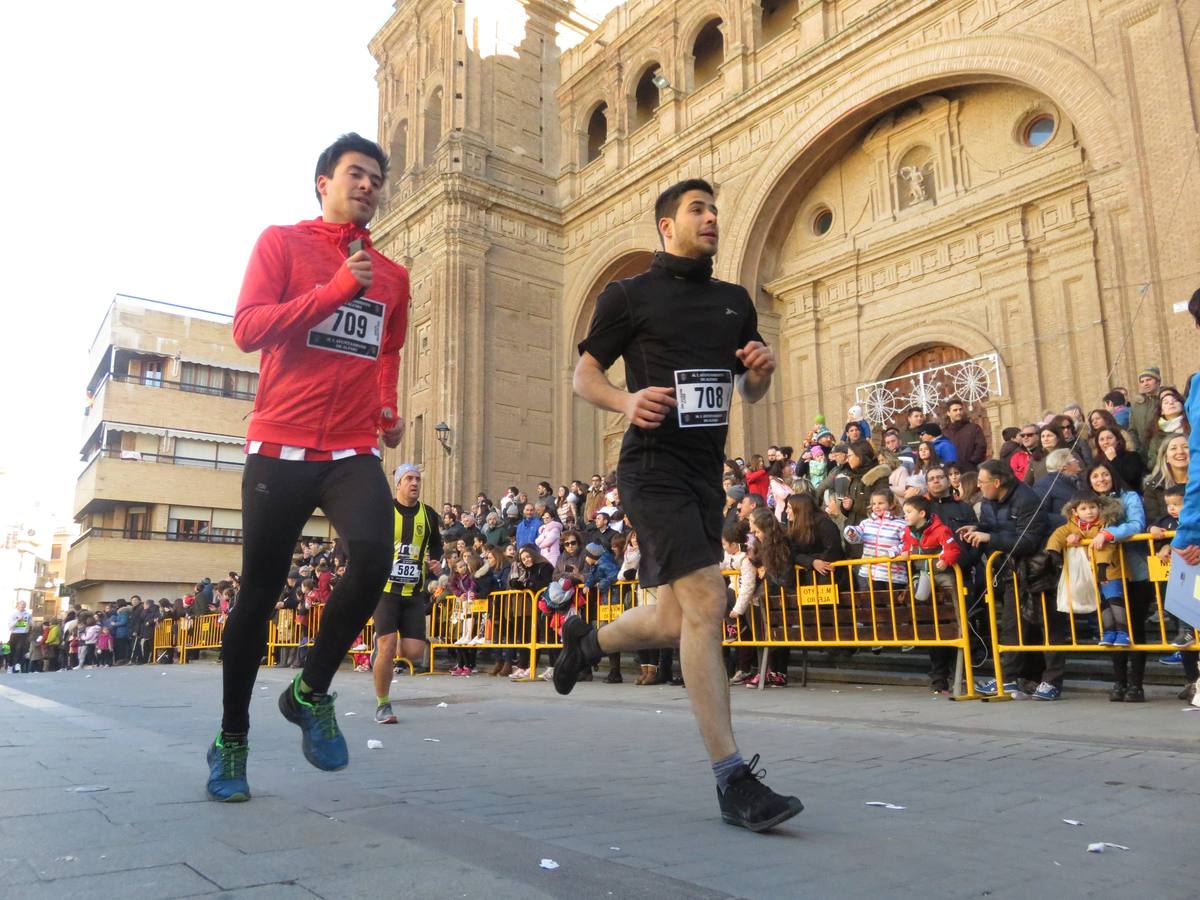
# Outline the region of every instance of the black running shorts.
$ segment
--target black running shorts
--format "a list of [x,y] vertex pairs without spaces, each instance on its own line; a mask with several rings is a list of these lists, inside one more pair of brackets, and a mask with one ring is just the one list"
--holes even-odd
[[638,571],[640,584],[645,587],[664,585],[697,570],[719,563],[722,558],[721,540],[724,498],[719,480],[713,485],[688,470],[672,476],[661,469],[646,472],[623,461],[618,470],[618,485],[621,505],[628,521],[636,532],[641,556]]
[[425,595],[420,593],[410,597],[403,597],[383,591],[374,613],[375,632],[377,636],[399,631],[403,639],[426,640],[426,610]]

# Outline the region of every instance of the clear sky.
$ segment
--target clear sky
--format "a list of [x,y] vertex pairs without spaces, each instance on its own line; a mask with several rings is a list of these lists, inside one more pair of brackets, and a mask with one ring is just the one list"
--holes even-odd
[[0,18],[6,48],[0,56],[0,160],[5,182],[2,244],[6,327],[0,328],[3,428],[0,439],[0,525],[21,521],[43,524],[48,512],[68,521],[79,456],[87,348],[113,295],[118,292],[232,313],[248,253],[262,227],[319,215],[311,184],[318,152],[345,130],[377,137],[376,65],[366,45],[393,10],[389,0],[214,0],[191,4],[145,0],[4,2]]

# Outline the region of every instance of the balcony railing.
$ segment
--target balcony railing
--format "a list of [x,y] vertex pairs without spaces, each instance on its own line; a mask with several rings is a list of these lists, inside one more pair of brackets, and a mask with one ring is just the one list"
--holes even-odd
[[242,544],[241,530],[222,529],[232,533],[188,533],[94,527],[83,532],[72,544],[73,546],[90,537],[132,540],[161,540],[190,543],[225,544]]
[[169,389],[247,401],[254,401],[257,392],[240,391],[223,387],[164,380],[152,375],[131,375],[110,372],[99,382],[93,391],[95,397],[109,380],[121,383],[137,384],[149,387]]
[[232,471],[241,471],[244,467],[244,462],[218,459],[198,458],[123,450],[116,448],[99,448],[85,459],[88,466],[98,458],[118,459],[131,461]]

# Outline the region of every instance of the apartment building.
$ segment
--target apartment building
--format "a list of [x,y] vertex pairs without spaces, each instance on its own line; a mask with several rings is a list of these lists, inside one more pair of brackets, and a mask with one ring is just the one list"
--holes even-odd
[[[65,581],[77,604],[91,608],[136,593],[143,597],[176,599],[205,576],[217,580],[242,566],[240,489],[245,433],[257,386],[258,356],[241,352],[232,340],[231,316],[118,294],[110,305],[92,343],[81,444],[82,471],[76,485],[73,513],[81,531],[66,553]],[[306,536],[329,537],[329,523],[318,515],[305,528]]]

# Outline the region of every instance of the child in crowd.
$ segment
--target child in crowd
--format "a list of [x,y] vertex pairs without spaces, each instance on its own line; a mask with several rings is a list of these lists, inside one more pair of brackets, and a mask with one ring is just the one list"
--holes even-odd
[[[730,640],[753,641],[758,622],[751,623],[751,617],[757,615],[760,602],[758,591],[759,584],[757,570],[747,551],[748,523],[738,520],[726,527],[722,535],[723,552],[722,569],[738,573],[730,576],[728,596],[730,604],[726,632]],[[748,646],[738,646],[735,651],[734,672],[730,680],[730,684],[742,684],[753,676],[755,663],[754,647]]]
[[94,616],[88,616],[82,644],[79,649],[79,663],[81,668],[85,666],[92,668],[96,668],[96,647],[101,628]]
[[1089,548],[1089,554],[1094,564],[1096,577],[1099,581],[1102,633],[1099,646],[1129,646],[1131,642],[1124,600],[1123,573],[1120,551],[1112,542],[1112,536],[1105,529],[1120,522],[1124,516],[1123,504],[1114,498],[1103,495],[1079,494],[1064,506],[1063,514],[1069,521],[1052,533],[1044,549],[1061,565],[1066,549],[1081,546],[1084,540],[1090,540],[1103,533],[1108,540],[1101,549]]
[[[901,552],[906,528],[905,520],[897,515],[894,496],[889,486],[885,482],[872,490],[869,499],[869,514],[858,526],[847,526],[843,535],[849,544],[862,544],[862,558],[867,559],[881,559],[895,557]],[[857,576],[861,587],[888,595],[889,585],[904,584],[908,581],[906,566],[883,562],[876,562],[858,567]]]
[[[1175,531],[1179,525],[1179,517],[1183,509],[1186,486],[1181,484],[1167,487],[1164,492],[1164,503],[1166,507],[1166,513],[1155,521],[1148,531],[1155,542],[1162,542],[1156,554],[1161,558],[1169,562],[1171,555],[1171,547],[1166,533]],[[1186,622],[1176,619],[1178,626],[1177,636],[1172,642],[1174,646],[1187,647],[1196,641],[1194,629]]]
[[96,647],[98,655],[97,660],[98,667],[111,667],[113,660],[113,637],[108,627],[102,626],[96,640]]
[[[614,591],[614,585],[620,578],[626,540],[622,534],[614,535],[610,548],[605,549],[602,544],[589,544],[585,551],[585,561],[591,562],[589,548],[600,548],[600,555],[584,577],[584,586],[588,593],[589,613],[595,612],[600,604],[610,604],[622,601],[619,589]],[[624,682],[620,670],[620,654],[609,654],[609,671],[605,681],[611,684]]]
[[[936,553],[938,558],[932,564],[932,580],[924,562],[919,563],[915,600],[920,601],[936,600],[935,591],[940,591],[943,598],[953,598],[958,584],[950,568],[958,563],[961,548],[951,529],[934,514],[930,500],[920,496],[905,498],[902,505],[906,527],[903,538],[902,553],[897,559],[908,561],[912,556]],[[929,647],[931,664],[930,679],[932,693],[949,696],[949,667],[956,653],[950,647]]]
[[465,645],[474,640],[474,617],[471,611],[475,597],[476,585],[472,572],[480,567],[479,559],[471,551],[467,551],[454,565],[453,574],[450,578],[447,591],[457,599],[459,620],[461,624],[461,635],[455,643],[456,664],[450,674],[457,676],[468,676],[475,673],[475,651],[466,649]]
[[[784,605],[796,601],[792,552],[783,527],[769,510],[760,507],[750,514],[749,523],[750,531],[756,540],[747,551],[760,581],[765,582],[767,594],[766,621],[762,630],[766,638],[768,628],[784,627],[785,621],[795,621],[796,613],[784,614]],[[769,651],[768,656],[766,687],[787,686],[787,675],[790,663],[790,648],[777,646]],[[743,682],[746,687],[758,688],[760,678],[758,673]]]

